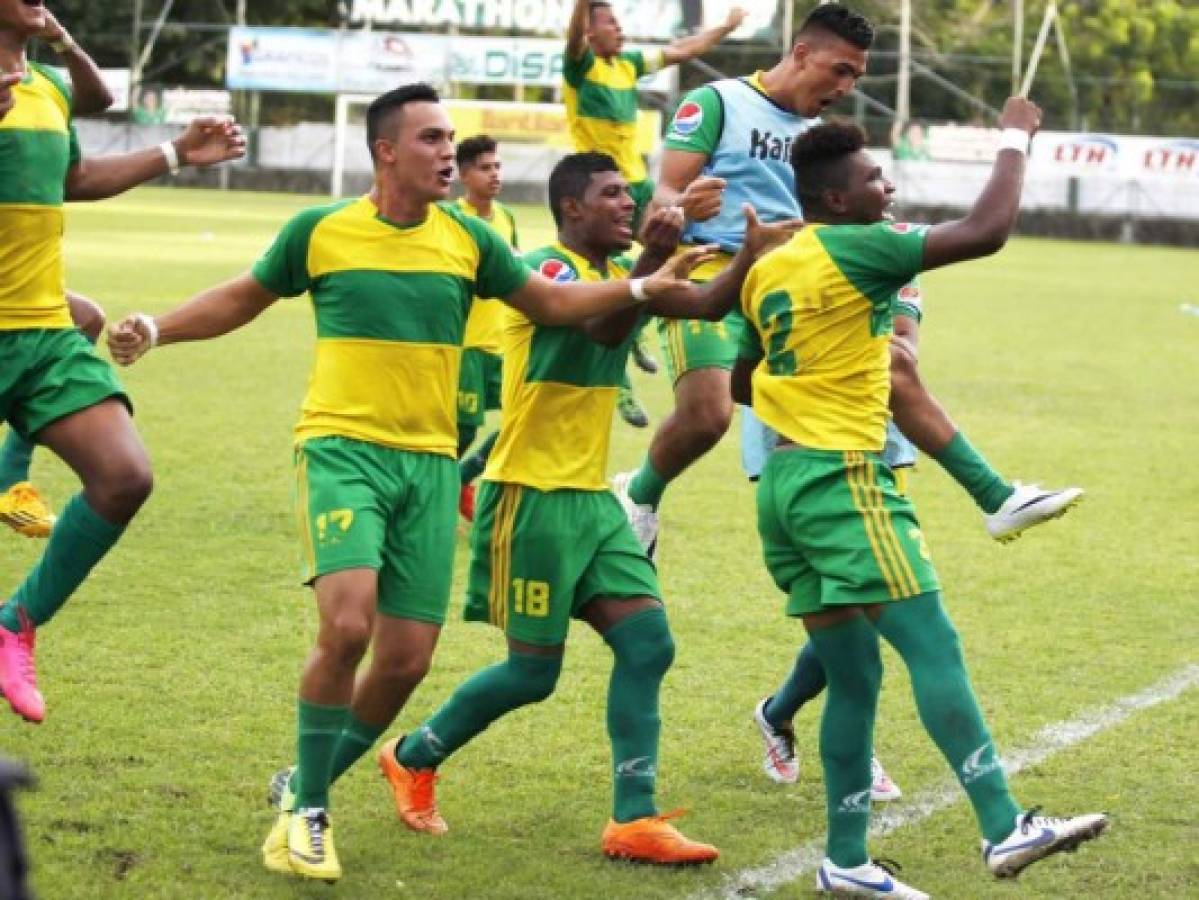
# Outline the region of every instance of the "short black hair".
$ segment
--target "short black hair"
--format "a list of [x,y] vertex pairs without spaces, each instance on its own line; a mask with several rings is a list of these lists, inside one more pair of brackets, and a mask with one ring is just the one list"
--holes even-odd
[[831,2],[817,6],[806,18],[798,31],[797,36],[819,31],[828,32],[862,50],[870,50],[875,37],[875,29],[869,20],[861,14],[839,3]]
[[619,168],[611,156],[597,152],[584,152],[567,155],[552,170],[548,183],[550,209],[557,227],[562,226],[562,202],[567,198],[582,200],[593,174],[612,171],[619,172]]
[[481,155],[489,153],[495,153],[498,147],[497,141],[489,135],[481,134],[463,140],[458,143],[456,150],[456,162],[460,171],[464,168],[475,164]]
[[791,161],[798,197],[804,213],[824,211],[824,190],[842,189],[847,186],[848,171],[845,164],[848,157],[866,146],[866,134],[858,125],[847,122],[833,122],[812,127],[801,135],[792,146]]
[[383,131],[389,127],[393,113],[402,110],[403,106],[411,102],[439,102],[440,98],[436,90],[431,85],[419,82],[404,85],[380,95],[373,100],[368,107],[366,115],[367,141],[371,157],[375,158],[375,142],[383,136]]

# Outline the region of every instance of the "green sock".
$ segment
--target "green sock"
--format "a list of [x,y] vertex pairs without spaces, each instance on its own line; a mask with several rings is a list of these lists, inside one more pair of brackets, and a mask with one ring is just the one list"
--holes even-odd
[[11,425],[0,449],[0,491],[5,491],[17,483],[29,480],[29,472],[35,445],[21,436]]
[[562,666],[562,657],[510,653],[507,659],[477,672],[461,684],[439,710],[415,731],[409,733],[398,747],[396,757],[401,764],[412,769],[434,768],[503,715],[520,707],[545,700],[552,693]]
[[123,533],[126,526],[109,523],[92,510],[81,492],[68,502],[51,533],[42,556],[0,611],[0,625],[12,631],[19,630],[18,606],[24,610],[36,627],[48,622],[84,580],[93,568],[115,544]]
[[959,430],[944,449],[933,455],[938,462],[963,489],[967,491],[984,513],[992,514],[1014,493],[1014,488],[1000,476]]
[[776,728],[789,723],[804,704],[818,695],[825,688],[827,681],[823,666],[811,642],[807,641],[796,659],[795,665],[785,681],[766,703],[763,710],[766,720]]
[[298,703],[297,726],[297,773],[293,780],[296,787],[295,809],[314,808],[328,808],[331,767],[335,750],[349,713],[348,706],[328,706],[310,703],[300,699]]
[[500,431],[496,430],[489,435],[478,448],[460,463],[460,473],[462,485],[468,484],[474,481],[484,470],[490,454],[499,436]]
[[835,865],[848,868],[869,862],[866,839],[870,816],[871,763],[874,721],[882,675],[882,665],[877,632],[865,617],[859,616],[846,622],[810,631],[810,641],[823,665],[828,681],[827,697],[820,730],[820,754],[825,776],[828,829],[826,854]]
[[614,653],[614,663],[610,678],[607,709],[607,727],[613,754],[613,819],[622,823],[657,814],[654,798],[660,733],[659,694],[662,681],[673,660],[675,648],[664,609],[657,606],[633,614],[621,620],[602,636]]
[[346,715],[343,728],[334,748],[329,780],[330,784],[334,783],[366,753],[370,750],[376,741],[386,730],[387,726],[376,726],[362,721],[351,712]]
[[1016,816],[1022,811],[1010,794],[1004,771],[972,689],[956,630],[945,613],[939,592],[930,592],[911,599],[886,605],[876,624],[879,632],[900,654],[908,668],[920,718],[925,728],[955,772],[973,806],[983,836],[994,844],[1009,836]]
[[476,426],[459,422],[458,425],[458,435],[457,458],[462,459],[474,441],[478,430]]
[[641,467],[630,481],[628,489],[629,496],[635,503],[643,505],[647,504],[656,510],[660,503],[669,482],[656,471],[647,455]]

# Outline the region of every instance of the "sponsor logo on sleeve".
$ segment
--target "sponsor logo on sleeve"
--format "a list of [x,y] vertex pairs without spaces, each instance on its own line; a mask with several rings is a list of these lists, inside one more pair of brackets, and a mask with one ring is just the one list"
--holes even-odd
[[541,275],[554,282],[561,283],[574,281],[578,277],[570,265],[558,259],[550,258],[541,263],[538,270]]
[[928,230],[929,226],[925,224],[913,223],[893,222],[888,224],[892,231],[902,234],[917,234],[922,233]]
[[698,104],[692,101],[684,101],[677,110],[671,124],[669,137],[686,140],[701,126],[703,119],[703,108]]

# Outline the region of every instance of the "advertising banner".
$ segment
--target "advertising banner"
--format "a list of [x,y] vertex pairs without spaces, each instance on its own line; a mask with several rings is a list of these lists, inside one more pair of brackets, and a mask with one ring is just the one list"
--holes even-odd
[[[491,36],[452,36],[365,30],[343,31],[282,28],[236,28],[230,31],[225,82],[229,88],[273,91],[379,93],[406,82],[425,81],[438,85],[454,82],[475,84],[557,86],[562,80],[564,42],[558,39]],[[642,89],[669,92],[674,90],[678,70],[672,67],[641,80]]]
[[[447,100],[445,104],[458,135],[487,134],[502,142],[538,143],[562,149],[571,149],[571,144],[564,107],[560,104],[544,103],[518,103],[499,101]],[[649,155],[656,151],[660,141],[661,127],[661,114],[657,111],[639,110],[637,140],[639,153]]]
[[[407,28],[441,28],[514,31],[530,35],[541,34],[565,35],[574,0],[353,0],[350,10],[350,23]],[[635,40],[669,41],[680,33],[683,15],[680,0],[610,0],[627,36]]]

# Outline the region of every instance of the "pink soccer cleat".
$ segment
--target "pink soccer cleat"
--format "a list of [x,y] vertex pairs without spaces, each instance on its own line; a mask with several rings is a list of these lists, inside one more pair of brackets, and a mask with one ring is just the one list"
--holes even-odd
[[0,690],[7,699],[14,712],[33,723],[40,723],[45,718],[45,702],[37,687],[35,664],[36,631],[25,611],[18,609],[21,626],[20,631],[15,633],[0,625]]

